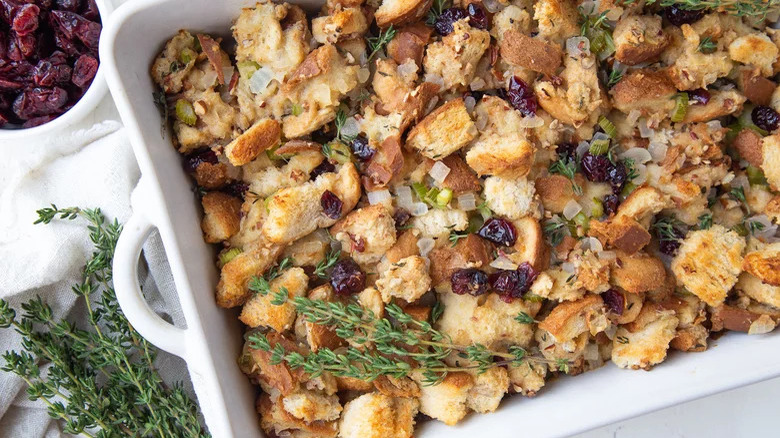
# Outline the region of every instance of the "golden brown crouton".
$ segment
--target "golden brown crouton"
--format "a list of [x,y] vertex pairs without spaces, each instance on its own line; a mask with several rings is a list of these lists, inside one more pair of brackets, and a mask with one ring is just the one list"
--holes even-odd
[[[390,376],[381,376],[373,381],[375,389],[386,396],[393,397],[400,397],[419,398],[420,394],[420,386],[409,377],[397,378]],[[407,307],[405,310],[406,313],[410,314]]]
[[477,129],[466,109],[463,99],[459,98],[449,101],[429,114],[409,132],[405,146],[419,150],[421,154],[430,159],[436,159],[443,158],[458,150],[476,137]]
[[260,153],[273,147],[279,143],[281,134],[281,129],[278,121],[271,119],[263,119],[258,121],[251,127],[235,139],[225,147],[224,152],[230,161],[235,166],[240,166],[248,163],[256,158]]
[[514,29],[510,29],[503,33],[502,39],[500,43],[500,52],[501,56],[507,63],[551,76],[555,75],[562,62],[563,53],[559,45],[550,43],[541,38],[533,38]]
[[679,321],[672,310],[665,310],[654,303],[646,303],[643,307],[637,320],[642,324],[630,323],[632,330],[622,327],[618,328],[614,340],[611,359],[619,368],[648,369],[664,360],[670,343],[675,336],[677,326]]
[[342,409],[337,394],[327,395],[304,389],[302,389],[297,392],[284,396],[279,400],[284,410],[294,417],[303,421],[308,424],[317,421],[326,422],[338,419]]
[[399,65],[411,59],[419,66],[423,65],[422,64],[425,48],[429,41],[432,33],[432,28],[421,23],[415,23],[399,29],[394,37],[388,44],[386,48],[388,56],[394,60]]
[[294,416],[285,410],[281,398],[278,394],[269,395],[264,393],[259,398],[257,402],[257,410],[260,414],[261,420],[261,426],[266,433],[270,435],[278,435],[281,433],[286,433],[292,436],[330,438],[336,438],[338,431],[338,421],[315,421],[308,423]]
[[603,222],[591,218],[588,234],[598,238],[604,245],[618,249],[629,255],[633,254],[645,247],[651,241],[651,236],[647,229],[630,217],[623,216]]
[[637,253],[630,256],[622,252],[618,252],[617,260],[612,269],[612,280],[613,284],[631,293],[638,293],[647,292],[656,289],[659,285],[663,284],[666,276],[664,265],[659,259],[644,253]]
[[645,69],[629,71],[611,90],[614,107],[627,114],[634,110],[638,110],[644,115],[660,114],[667,115],[676,106],[673,97],[677,90],[664,72]]
[[415,420],[420,404],[415,398],[395,398],[375,392],[362,395],[347,403],[344,407],[339,425],[339,436],[346,438],[412,438]]
[[517,235],[516,241],[512,248],[515,252],[508,254],[508,258],[513,262],[519,265],[525,262],[529,263],[534,269],[540,272],[547,268],[549,264],[549,249],[546,243],[542,228],[538,220],[532,217],[525,217],[513,222]]
[[764,283],[775,286],[780,286],[780,246],[774,244],[762,250],[751,252],[745,255],[742,266],[743,270],[758,278]]
[[[468,192],[478,192],[481,188],[480,180],[474,172],[466,163],[460,155],[453,154],[446,157],[440,161],[450,169],[445,179],[441,183],[441,187],[450,189],[457,194]],[[434,165],[434,161],[426,158],[425,161],[426,168],[430,168]]]
[[452,231],[462,231],[466,229],[468,225],[468,215],[463,210],[445,209],[431,209],[421,216],[414,217],[412,220],[412,227],[418,229],[423,237],[438,238],[445,238]]
[[468,20],[458,20],[453,25],[453,31],[440,41],[429,44],[426,49],[426,54],[423,62],[426,73],[440,76],[443,80],[444,89],[451,89],[470,84],[475,74],[478,62],[489,46],[490,36],[487,31],[469,26]]
[[242,304],[251,296],[248,287],[248,283],[253,276],[263,273],[271,266],[282,251],[282,246],[270,244],[265,245],[261,244],[240,253],[223,266],[220,275],[220,279],[217,285],[216,296],[217,303],[220,307],[231,308]]
[[566,39],[572,36],[579,35],[580,31],[579,20],[579,14],[576,2],[572,0],[541,0],[533,3],[534,13],[534,20],[538,21],[539,36],[552,42],[562,45]]
[[573,339],[583,333],[591,331],[591,321],[604,314],[603,301],[600,295],[594,294],[589,294],[578,300],[565,302],[556,306],[545,319],[539,323],[539,328],[548,332],[558,343],[563,342]]
[[[185,30],[180,30],[171,40],[167,42],[163,50],[153,63],[151,70],[151,75],[154,81],[164,92],[169,94],[178,93],[182,90],[184,78],[188,75],[196,63],[197,57],[195,50],[196,44],[196,40],[194,36]],[[192,51],[188,52],[196,56],[190,56],[188,63],[182,63],[182,54],[186,51]],[[171,68],[175,64],[177,68]]]
[[687,123],[706,122],[724,116],[740,112],[746,99],[742,94],[735,90],[719,91],[714,90],[710,92],[710,99],[706,104],[690,105],[687,110],[682,123]]
[[397,262],[403,258],[415,255],[419,255],[419,248],[417,245],[419,232],[414,229],[408,229],[399,234],[394,245],[386,252],[385,256],[388,262],[392,264]]
[[535,181],[535,188],[545,209],[553,213],[562,213],[567,203],[572,200],[576,200],[577,197],[574,191],[572,180],[565,176],[560,174],[549,174],[549,175],[537,177]]
[[[469,392],[474,385],[474,378],[469,374],[465,372],[452,372],[447,374],[443,381],[436,385],[421,385],[420,412],[426,415],[442,422],[448,425],[454,425],[466,415],[467,411],[466,403],[468,398]],[[421,376],[416,376],[416,380],[421,381]]]
[[743,67],[738,70],[737,82],[738,88],[750,102],[756,105],[769,105],[773,94],[777,86],[775,82],[760,75],[758,69]]
[[380,6],[375,13],[376,24],[382,29],[391,25],[396,26],[409,23],[413,23],[423,17],[431,7],[432,0],[383,0]]
[[671,347],[680,351],[703,351],[707,349],[707,340],[709,333],[707,329],[702,324],[706,319],[705,304],[695,296],[691,295],[681,297],[677,296],[671,296],[658,304],[665,309],[673,310],[679,321],[675,338],[671,342]]
[[652,187],[646,186],[642,186],[631,193],[619,207],[615,218],[626,217],[631,218],[644,225],[649,226],[649,220],[664,208],[668,206],[668,200],[662,192]]
[[618,22],[612,35],[616,49],[615,58],[622,63],[631,66],[646,62],[652,62],[658,59],[671,40],[662,29],[661,17],[657,15],[645,16],[634,15],[621,18]]
[[209,243],[218,243],[227,240],[239,231],[241,216],[241,200],[225,193],[221,192],[209,192],[202,197],[201,202],[204,210],[204,214],[201,225],[204,235],[204,240]]
[[765,283],[759,278],[747,272],[744,272],[739,276],[739,280],[734,287],[745,295],[762,304],[766,304],[775,308],[780,308],[780,287]]
[[742,261],[742,252],[745,247],[744,238],[720,225],[713,225],[710,229],[693,231],[689,233],[679,248],[677,256],[672,261],[671,268],[677,278],[679,284],[711,306],[716,306],[723,303],[727,294],[737,281],[737,277],[741,271]]
[[430,271],[430,275],[432,279],[432,284],[436,286],[444,282],[448,282],[455,270],[467,267],[481,268],[488,265],[492,260],[490,256],[491,248],[489,243],[474,234],[469,234],[468,236],[458,241],[454,247],[450,245],[444,245],[433,249],[428,256],[431,262]]
[[729,45],[728,49],[729,55],[732,60],[759,68],[763,76],[771,76],[773,73],[773,65],[777,59],[778,53],[778,47],[765,33],[755,33],[742,36],[736,39]]
[[763,138],[762,145],[762,161],[761,168],[764,172],[764,174],[773,190],[780,191],[780,134],[775,134]]
[[[700,33],[690,25],[685,24],[680,27],[682,34],[682,40],[679,47],[676,51],[678,53],[672,64],[666,70],[670,79],[678,90],[690,90],[700,88],[705,88],[721,77],[728,75],[734,65],[727,53],[721,50],[717,50],[711,53],[704,53],[699,50],[699,46],[705,35]],[[700,23],[695,23],[698,28]]]
[[532,363],[525,361],[516,366],[510,365],[508,368],[511,385],[514,391],[528,397],[532,397],[536,395],[539,390],[544,386],[547,369],[544,364]]
[[382,257],[396,242],[396,234],[395,223],[391,214],[383,204],[377,204],[358,209],[353,211],[334,225],[330,230],[331,235],[342,243],[342,248],[359,264],[377,263]]
[[760,167],[763,161],[762,141],[762,137],[752,129],[741,129],[732,142],[733,145],[739,153],[740,157],[746,160],[753,166]]
[[733,306],[723,304],[716,307],[712,308],[711,316],[712,326],[712,332],[718,332],[724,329],[743,332],[747,333],[754,322],[763,315]]
[[380,277],[376,282],[376,287],[380,292],[385,303],[389,303],[392,298],[399,298],[411,303],[417,300],[429,290],[431,286],[431,279],[429,275],[425,259],[419,256],[411,256],[402,259],[392,265],[385,271],[381,273]]
[[365,15],[360,8],[345,8],[328,15],[312,19],[312,33],[316,41],[321,44],[330,43],[335,43],[340,40],[345,40],[356,37],[362,36],[368,28],[368,23]]
[[[269,327],[278,332],[284,332],[292,327],[296,317],[295,306],[291,303],[292,298],[305,295],[308,283],[308,278],[302,269],[295,267],[286,270],[276,279],[270,283],[270,291],[265,295],[257,293],[245,303],[239,318],[243,323],[250,327]],[[274,295],[284,289],[287,290],[290,300],[278,306],[271,303],[274,299]]]
[[484,194],[488,207],[498,215],[514,220],[519,219],[527,215],[531,215],[536,207],[534,200],[534,183],[528,181],[524,178],[514,180],[510,178],[505,178],[497,176],[491,176],[485,180]]
[[508,389],[509,383],[509,376],[507,370],[502,367],[493,367],[482,373],[473,372],[474,385],[469,390],[466,402],[467,407],[476,412],[481,413],[493,412],[497,409],[501,400]]

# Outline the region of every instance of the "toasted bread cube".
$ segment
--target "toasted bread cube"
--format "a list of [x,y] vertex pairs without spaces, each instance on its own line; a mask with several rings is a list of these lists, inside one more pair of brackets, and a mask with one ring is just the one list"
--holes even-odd
[[651,303],[644,306],[637,320],[642,320],[642,324],[631,323],[632,332],[625,326],[618,328],[614,338],[611,358],[614,363],[621,368],[641,369],[648,369],[664,360],[670,343],[675,336],[679,321],[672,310],[665,310],[659,306]]
[[285,411],[294,417],[299,419],[309,424],[315,421],[323,421],[325,422],[337,420],[342,412],[342,408],[337,395],[326,395],[303,389],[295,393],[282,397],[281,403]]
[[652,216],[668,206],[668,198],[660,191],[652,187],[642,186],[632,192],[620,206],[616,214],[615,218],[626,217],[631,218],[647,227]]
[[546,318],[539,323],[539,328],[546,331],[553,336],[556,342],[560,343],[571,340],[586,332],[590,332],[594,335],[604,329],[592,324],[597,320],[604,315],[603,301],[600,295],[594,294],[589,294],[576,301],[570,301],[559,304],[554,308]]
[[516,366],[512,365],[508,367],[510,382],[514,391],[528,397],[532,397],[536,395],[541,388],[545,385],[545,378],[548,370],[544,364],[532,363],[525,361]]
[[716,306],[723,303],[728,293],[735,284],[740,273],[743,259],[742,252],[746,246],[745,240],[736,233],[720,225],[714,225],[709,229],[690,232],[680,246],[677,256],[672,261],[671,267],[679,283],[710,306]]
[[380,292],[385,303],[389,303],[392,298],[398,298],[410,303],[414,302],[427,292],[431,286],[431,280],[425,260],[419,256],[411,256],[402,259],[390,266],[386,271],[382,272],[380,277],[376,282],[376,287]]
[[780,134],[775,134],[763,138],[762,147],[762,162],[761,167],[772,189],[777,191],[780,190]]
[[773,65],[777,59],[778,55],[778,46],[764,33],[755,33],[738,37],[729,45],[728,50],[730,58],[737,62],[759,68],[763,76],[771,76],[773,73]]
[[690,105],[685,115],[683,123],[707,122],[714,119],[740,112],[746,99],[746,97],[736,90],[719,91],[713,90],[711,93],[710,99],[706,105]]
[[751,252],[746,255],[743,261],[742,268],[747,272],[758,278],[765,283],[774,286],[780,286],[780,244],[772,244],[761,250]]
[[741,129],[732,142],[742,158],[749,162],[752,166],[761,167],[763,160],[762,137],[752,129]]
[[502,136],[497,134],[483,135],[476,141],[466,155],[466,160],[469,166],[479,175],[497,175],[517,178],[525,176],[529,171],[533,163],[535,148],[524,136],[516,132],[508,136]]
[[422,237],[439,238],[447,236],[452,231],[464,231],[468,226],[468,216],[465,211],[459,210],[431,209],[426,213],[412,219],[412,226],[420,231]]
[[399,65],[404,63],[408,60],[414,61],[416,65],[421,66],[422,64],[426,46],[430,40],[433,29],[421,23],[415,23],[399,29],[394,37],[388,44],[386,48],[388,56],[394,60]]
[[591,220],[588,232],[591,236],[597,237],[604,244],[622,251],[630,255],[635,253],[640,250],[650,242],[651,236],[647,229],[630,217],[622,216],[605,222],[601,222],[595,219]]
[[535,269],[540,272],[546,269],[549,264],[549,249],[546,243],[542,228],[538,220],[528,216],[513,222],[517,235],[517,239],[512,248],[516,251],[508,255],[508,258],[513,262],[519,265],[525,262],[529,263]]
[[[192,59],[187,63],[181,66],[180,55],[186,48],[194,52],[196,44],[196,40],[194,36],[185,30],[180,30],[172,39],[167,42],[163,50],[153,63],[151,70],[151,75],[155,83],[166,93],[172,94],[179,93],[182,89],[184,79],[194,67],[197,59]],[[171,68],[174,63],[180,68],[177,69]]]
[[[291,301],[292,298],[306,295],[308,279],[302,268],[289,268],[279,277],[271,282],[269,294],[263,295],[258,293],[247,301],[243,308],[239,319],[249,327],[269,327],[281,333],[293,327],[296,315],[295,307]],[[289,300],[281,305],[275,305],[271,303],[274,299],[274,295],[284,289],[287,289]]]
[[345,8],[328,15],[312,19],[312,33],[316,41],[321,44],[331,43],[335,43],[340,40],[345,40],[361,36],[368,30],[368,23],[365,15],[360,8]]
[[644,115],[652,115],[656,114],[667,115],[674,109],[675,102],[672,98],[677,90],[669,78],[664,72],[644,69],[627,72],[620,81],[610,91],[613,97],[613,104],[615,108],[627,114],[634,110],[638,110]]
[[260,415],[261,420],[260,424],[265,433],[272,436],[278,436],[281,434],[287,434],[294,437],[304,437],[335,438],[338,433],[338,421],[315,421],[308,423],[294,416],[285,410],[280,395],[262,393],[258,399],[257,404],[257,410]]
[[376,204],[353,211],[334,225],[330,230],[331,235],[341,242],[343,247],[357,263],[362,264],[376,263],[385,255],[396,242],[396,234],[395,223],[391,214],[383,204]]
[[204,215],[201,225],[204,235],[204,240],[209,243],[218,243],[227,240],[239,231],[241,216],[241,200],[230,195],[220,192],[208,192],[201,200],[204,211]]
[[234,166],[241,166],[248,163],[256,158],[260,153],[273,147],[279,143],[281,135],[281,129],[278,121],[271,119],[263,119],[255,123],[255,124],[225,147],[225,154]]
[[665,281],[666,273],[664,265],[659,259],[644,253],[638,253],[631,255],[622,252],[618,252],[617,259],[617,263],[613,266],[611,274],[613,284],[631,293],[638,293],[647,292],[655,289]]
[[760,303],[768,305],[776,308],[780,308],[780,287],[765,283],[759,278],[747,272],[743,272],[740,276],[735,288],[741,291],[747,296]]
[[251,294],[248,289],[248,283],[252,277],[264,272],[271,267],[282,250],[282,245],[262,244],[240,253],[223,266],[220,275],[220,279],[217,285],[216,298],[217,303],[220,307],[229,308],[244,304]]
[[491,250],[489,243],[474,234],[469,234],[468,236],[458,241],[454,246],[450,245],[445,245],[434,248],[428,255],[431,263],[430,270],[430,275],[432,279],[432,284],[435,286],[445,282],[449,282],[452,275],[456,270],[469,267],[482,268],[488,265],[492,260],[490,252]]
[[538,22],[539,34],[540,37],[555,43],[562,45],[570,37],[579,35],[580,31],[579,19],[579,15],[576,2],[572,0],[541,0],[534,3],[534,20]]
[[512,65],[521,67],[550,76],[555,75],[562,62],[563,53],[559,45],[551,43],[542,38],[533,38],[517,30],[511,29],[503,32],[500,44],[500,53],[503,60]]
[[524,178],[516,179],[510,179],[497,176],[491,176],[485,180],[484,194],[488,206],[495,214],[514,220],[520,219],[533,213],[536,207],[534,200],[534,183],[528,181]]
[[404,231],[398,236],[394,245],[386,252],[385,256],[388,263],[395,263],[406,257],[420,254],[419,247],[417,246],[419,231],[414,229],[410,229]]
[[746,67],[742,67],[738,69],[737,83],[738,88],[750,102],[756,105],[770,105],[774,93],[777,87],[775,82],[760,75],[760,71],[758,68]]
[[409,132],[406,142],[406,146],[416,149],[424,156],[433,159],[443,158],[451,154],[470,142],[477,136],[477,130],[466,108],[463,98],[458,98],[449,101],[429,114]]
[[509,383],[509,376],[507,370],[502,367],[491,367],[485,373],[473,373],[474,385],[468,392],[468,397],[466,401],[467,407],[476,412],[481,413],[493,412],[497,409],[501,400],[508,389]]
[[466,86],[470,84],[475,76],[477,64],[489,46],[490,36],[487,31],[469,26],[467,19],[457,21],[453,25],[453,32],[443,37],[441,41],[434,42],[428,45],[423,63],[426,73],[440,76],[443,80],[445,89],[449,90],[461,86]]
[[412,438],[415,420],[420,404],[415,398],[402,398],[390,397],[377,392],[362,395],[348,402],[344,407],[339,425],[339,436],[345,438]]
[[[754,322],[758,320],[763,315],[747,310],[725,304],[712,308],[711,312],[712,332],[719,332],[725,329],[728,330],[743,332],[747,333]],[[737,288],[741,287],[738,284]]]
[[622,63],[631,66],[646,62],[652,62],[658,59],[670,42],[670,37],[663,32],[661,16],[655,15],[635,15],[621,18],[618,22],[613,33],[613,38],[616,49],[615,58]]
[[[467,164],[461,156],[457,154],[452,154],[440,161],[451,170],[440,184],[442,188],[449,188],[456,194],[460,194],[466,192],[479,192],[482,188],[480,180],[475,173]],[[435,164],[435,161],[425,158],[425,165],[428,170]]]
[[558,214],[562,213],[567,203],[572,200],[576,200],[577,196],[574,192],[573,183],[568,177],[560,174],[547,174],[549,175],[537,177],[535,181],[535,187],[541,201],[545,209]]
[[418,20],[424,16],[430,8],[432,4],[432,0],[383,0],[380,6],[375,13],[376,24],[381,28],[385,28],[391,25],[397,26],[403,24],[412,23]]
[[[463,372],[449,372],[442,382],[436,385],[421,385],[420,412],[444,423],[448,425],[454,425],[459,421],[464,418],[467,413],[467,401],[469,397],[469,393],[474,385],[474,379],[469,373]],[[416,380],[422,380],[421,376],[417,376]]]

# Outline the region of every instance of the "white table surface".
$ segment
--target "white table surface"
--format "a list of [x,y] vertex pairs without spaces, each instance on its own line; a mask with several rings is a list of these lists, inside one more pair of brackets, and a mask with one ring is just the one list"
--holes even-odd
[[[575,436],[577,438],[683,438],[702,437],[710,438],[759,437],[780,436],[777,427],[779,416],[778,400],[780,396],[780,377],[668,408],[621,422],[609,425]],[[87,127],[94,123],[108,119],[119,119],[110,97],[106,98],[93,113],[81,122],[74,125],[73,129]]]

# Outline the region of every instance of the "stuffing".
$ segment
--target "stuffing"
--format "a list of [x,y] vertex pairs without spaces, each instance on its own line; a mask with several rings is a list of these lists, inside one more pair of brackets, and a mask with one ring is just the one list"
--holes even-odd
[[375,316],[382,317],[384,314],[384,303],[380,294],[379,291],[372,287],[368,287],[358,294],[358,301],[361,306],[371,311]]
[[180,30],[172,39],[167,42],[163,50],[153,63],[151,70],[151,75],[154,81],[164,92],[169,94],[178,93],[182,90],[184,80],[193,68],[197,60],[196,45],[196,40],[194,36],[185,30]]
[[631,66],[646,62],[656,61],[670,42],[670,37],[663,32],[661,17],[657,15],[647,16],[632,15],[623,17],[617,23],[612,35],[616,49],[615,57],[619,62]]
[[392,25],[396,26],[409,23],[414,23],[425,15],[432,5],[432,0],[383,0],[375,13],[376,23],[381,28],[385,28]]
[[224,152],[227,157],[234,166],[240,166],[248,163],[253,160],[262,152],[272,148],[279,143],[281,134],[281,129],[278,121],[271,119],[261,119],[225,147]]
[[730,90],[726,91],[714,91],[710,92],[710,99],[705,105],[689,105],[682,123],[707,122],[714,119],[736,113],[742,111],[743,105],[747,98],[736,90]]
[[345,57],[338,52],[335,46],[328,44],[319,47],[308,54],[304,60],[289,76],[283,85],[282,90],[289,99],[293,105],[298,105],[299,111],[293,109],[291,114],[287,115],[283,118],[283,132],[285,137],[289,139],[301,137],[314,131],[335,118],[337,108],[342,98],[358,85],[357,74],[360,67],[356,65],[349,65]]
[[738,88],[750,102],[756,105],[763,105],[767,106],[771,103],[773,94],[777,88],[777,83],[760,75],[760,72],[757,68],[743,67],[738,69],[737,82]]
[[562,62],[563,53],[559,45],[548,42],[542,38],[534,38],[514,29],[510,29],[502,33],[502,38],[500,42],[500,53],[503,60],[511,65],[522,67],[526,69],[545,74],[551,76],[555,75]]
[[235,307],[244,304],[251,294],[248,288],[248,284],[251,278],[259,273],[264,272],[273,265],[277,257],[282,251],[282,246],[270,244],[257,244],[251,248],[246,248],[222,267],[216,293],[216,301],[218,306],[226,308]]
[[747,272],[743,272],[740,276],[735,288],[747,296],[762,304],[766,304],[775,308],[780,308],[780,287],[769,284],[763,281],[759,278]]
[[209,243],[218,243],[229,239],[239,231],[241,216],[241,200],[225,193],[221,192],[209,192],[202,197],[201,202],[204,211],[204,215],[201,224],[204,235],[204,240]]
[[[482,187],[479,179],[475,173],[467,164],[462,157],[456,154],[452,154],[440,160],[443,164],[449,168],[449,172],[445,178],[440,184],[442,188],[450,188],[455,194],[459,194],[467,192],[479,192]],[[426,158],[425,164],[427,170],[434,165],[434,161]]]
[[325,395],[306,390],[301,391],[282,397],[281,402],[284,410],[294,417],[299,419],[307,423],[311,423],[315,421],[332,421],[338,419],[342,410],[339,400],[337,395]]
[[473,140],[477,134],[477,130],[465,106],[463,99],[452,99],[429,114],[410,131],[405,144],[407,148],[417,149],[423,156],[434,160],[448,156]]
[[604,292],[610,288],[610,268],[612,261],[601,259],[592,250],[587,250],[583,252],[577,251],[570,255],[569,259],[574,265],[576,274],[576,278],[574,286],[584,288],[587,292],[599,293]]
[[514,180],[492,175],[485,180],[485,185],[484,194],[488,207],[496,214],[507,218],[513,220],[519,219],[525,216],[533,214],[536,209],[536,205],[534,201],[534,183],[528,181],[524,178]]
[[[474,297],[470,295],[457,295],[449,291],[440,295],[440,300],[444,306],[444,311],[437,323],[439,330],[449,335],[454,343],[462,345],[470,345],[474,343],[480,343],[491,349],[498,349],[506,346],[515,345],[527,347],[532,338],[533,328],[527,324],[518,324],[514,318],[522,311],[534,317],[540,308],[540,303],[529,302],[524,300],[514,300],[510,303],[504,302],[499,295],[492,293],[482,297]],[[468,324],[463,323],[468,320]]]
[[[315,421],[308,423],[294,416],[283,407],[283,399],[277,394],[262,394],[259,398],[257,404],[257,410],[260,414],[261,418],[261,427],[267,434],[278,436],[282,435],[294,438],[307,438],[311,437],[326,438],[336,438],[338,430],[338,423],[335,421]],[[335,403],[339,403],[336,399]]]
[[452,275],[457,269],[466,268],[484,268],[492,261],[491,252],[492,248],[487,241],[473,234],[470,234],[466,237],[459,240],[454,246],[450,245],[444,245],[434,248],[428,255],[430,262],[430,276],[432,280],[432,285],[437,286],[445,282],[449,282]]
[[330,248],[330,240],[327,233],[319,231],[310,234],[302,238],[297,240],[285,248],[281,257],[283,259],[288,257],[292,258],[292,262],[293,266],[303,267],[308,266],[315,266],[324,259]]
[[417,66],[422,66],[422,63],[426,46],[430,40],[433,29],[421,23],[415,23],[398,29],[394,37],[388,44],[386,48],[388,56],[394,60],[399,65],[404,63],[408,60],[414,61]]
[[193,88],[188,89],[180,100],[185,101],[192,105],[197,121],[193,127],[177,119],[173,122],[173,129],[178,145],[179,153],[188,153],[204,146],[208,146],[216,142],[229,139],[232,135],[236,117],[236,110],[223,101],[219,93],[211,87],[204,90]]
[[774,286],[780,286],[780,244],[773,244],[757,251],[748,252],[743,259],[742,268],[745,272],[749,273],[758,278],[764,283]]
[[731,59],[737,62],[759,68],[763,76],[771,76],[773,73],[773,65],[777,59],[778,55],[778,47],[765,33],[754,33],[736,38],[728,47],[728,52]]
[[555,267],[548,270],[539,275],[537,279],[533,284],[529,292],[534,295],[554,301],[560,302],[577,300],[581,298],[585,295],[585,290],[576,283],[573,273],[565,271],[559,267]]
[[494,412],[498,407],[500,402],[507,391],[509,386],[509,376],[507,370],[502,367],[493,367],[482,373],[473,372],[473,386],[469,389],[466,402],[467,407],[476,412],[481,413]]
[[665,118],[675,107],[675,102],[673,98],[677,90],[665,72],[646,69],[637,69],[626,73],[610,92],[613,98],[612,102],[615,108],[627,114],[634,110],[638,111],[643,115],[659,115]]
[[773,190],[780,191],[780,134],[774,134],[763,138],[762,145],[762,162],[761,167],[768,182]]
[[762,137],[752,129],[741,129],[734,139],[732,144],[738,152],[741,158],[749,162],[753,166],[760,167],[763,161]]
[[713,308],[711,313],[712,329],[713,332],[719,332],[725,329],[735,331],[749,333],[754,323],[767,316],[755,312],[737,307],[724,304]]
[[[298,315],[295,321],[294,331],[297,339],[304,340],[310,349],[315,352],[322,348],[328,348],[333,350],[346,345],[346,342],[336,334],[335,330],[330,327],[309,322],[304,315]],[[326,284],[310,290],[307,298],[314,300],[320,300],[333,303],[335,296],[334,292],[330,285]]]
[[650,219],[664,208],[668,206],[668,200],[662,192],[652,187],[643,186],[633,191],[623,202],[619,207],[615,219],[626,217],[631,218],[642,224],[647,228],[649,224]]
[[529,12],[517,5],[510,4],[493,15],[493,26],[491,30],[491,35],[501,44],[505,33],[510,30],[527,34],[531,32],[531,17]]
[[663,283],[666,276],[665,268],[661,260],[642,252],[630,255],[618,251],[617,260],[611,271],[612,281],[613,284],[631,293],[638,293],[647,292],[653,290]]
[[378,262],[382,257],[396,242],[396,234],[395,223],[390,212],[383,204],[376,204],[353,211],[334,225],[330,230],[331,235],[342,244],[342,249],[352,257],[358,264],[369,264]]
[[[474,385],[474,379],[469,373],[463,372],[452,372],[447,374],[443,381],[436,385],[429,386],[421,385],[420,408],[420,412],[430,417],[440,421],[450,426],[454,425],[467,415],[467,402],[470,391]],[[415,380],[422,381],[422,376],[412,376]]]
[[245,303],[239,318],[243,323],[250,327],[257,327],[262,326],[271,328],[280,333],[292,328],[296,314],[294,306],[290,300],[279,306],[272,304],[275,294],[281,291],[287,290],[289,298],[305,296],[309,279],[301,268],[290,268],[282,273],[282,275],[270,283],[270,292],[265,295],[257,293]]
[[736,233],[720,225],[714,225],[709,229],[689,232],[679,248],[678,253],[672,261],[671,268],[677,278],[679,284],[711,306],[716,306],[723,303],[729,290],[735,285],[742,266],[742,252],[745,247],[745,241]]
[[390,376],[382,376],[373,381],[375,389],[386,396],[393,397],[418,398],[420,397],[420,389],[418,384],[409,377],[397,378]]
[[391,265],[389,269],[381,273],[380,277],[376,282],[376,287],[380,292],[385,303],[389,303],[392,298],[398,298],[410,303],[418,299],[430,289],[431,285],[431,280],[425,259],[419,256],[411,256],[402,259]]
[[[376,72],[373,77],[372,85],[376,95],[382,103],[382,110],[389,112],[398,113],[402,112],[408,103],[408,96],[415,88],[415,82],[418,76],[416,67],[412,61],[406,61],[414,68],[407,72],[401,73],[401,67],[393,60],[388,58],[382,59],[376,61]],[[405,70],[407,64],[403,64]]]
[[352,163],[347,163],[336,173],[327,173],[320,176],[315,180],[296,187],[287,188],[280,190],[269,199],[266,207],[268,212],[266,220],[262,223],[262,231],[269,241],[277,243],[289,243],[314,231],[318,228],[332,226],[337,220],[325,215],[320,200],[325,191],[329,191],[336,195],[342,202],[342,215],[352,210],[360,197],[361,191],[357,171]]
[[359,396],[346,404],[342,413],[339,428],[339,436],[345,438],[413,438],[414,419],[421,406],[417,399],[409,398],[395,398],[374,392]]
[[516,366],[510,365],[508,369],[511,387],[516,392],[528,397],[532,397],[536,395],[540,389],[544,386],[547,369],[544,364],[535,364],[526,361]]
[[539,329],[543,330],[550,334],[558,344],[574,339],[583,333],[588,332],[594,335],[606,328],[602,323],[604,314],[603,301],[599,295],[589,294],[578,300],[564,302],[555,306],[546,318],[539,323]]
[[490,34],[486,31],[469,26],[468,20],[458,20],[453,25],[453,32],[443,37],[441,41],[432,43],[428,45],[423,63],[427,74],[440,76],[443,80],[445,90],[469,85],[474,77],[478,61],[488,48],[490,41]]
[[707,329],[702,324],[706,319],[705,304],[696,297],[691,295],[681,297],[673,296],[664,301],[659,304],[665,309],[673,310],[679,321],[675,338],[671,341],[670,346],[675,349],[681,351],[703,351],[707,349],[707,340],[709,333]]
[[519,265],[525,262],[529,263],[535,269],[540,272],[547,268],[549,264],[549,249],[546,243],[542,227],[537,219],[530,217],[525,217],[512,222],[517,235],[516,241],[512,248],[515,251],[507,255],[512,262]]
[[404,231],[399,234],[394,245],[390,249],[386,251],[385,256],[387,262],[391,263],[395,263],[403,258],[415,255],[419,255],[418,239],[419,231],[415,229],[410,229]]
[[452,231],[462,231],[466,229],[468,225],[468,216],[463,210],[441,209],[430,209],[427,213],[413,218],[411,223],[412,227],[418,229],[423,237],[438,238],[446,237]]
[[623,216],[602,222],[595,219],[591,219],[588,234],[599,239],[604,246],[618,249],[629,255],[633,254],[645,247],[651,240],[651,236],[647,229],[635,220],[626,216]]
[[682,91],[700,88],[705,88],[721,77],[728,76],[734,65],[726,52],[719,50],[706,54],[699,51],[699,46],[702,36],[688,24],[682,24],[681,29],[684,37],[679,55],[674,62],[667,70],[669,77],[677,89]]
[[534,15],[534,20],[538,22],[538,28],[540,37],[557,44],[561,45],[570,37],[579,35],[580,31],[579,18],[576,2],[569,0],[541,0],[533,3]]
[[[552,213],[560,214],[571,200],[576,200],[577,196],[574,191],[572,180],[565,176],[560,174],[550,174],[535,178],[535,189],[544,208]],[[581,187],[584,178],[580,177],[577,182]]]
[[611,359],[619,368],[643,369],[648,370],[665,359],[670,342],[674,339],[679,321],[672,310],[665,310],[656,304],[646,304],[635,322],[619,327],[614,338]]
[[360,8],[354,7],[332,12],[332,14],[315,18],[311,22],[313,38],[320,44],[332,43],[333,44],[340,40],[347,40],[353,38],[362,36],[368,29],[368,24],[366,16]]
[[243,173],[242,179],[249,184],[249,190],[250,196],[255,195],[259,198],[267,198],[282,189],[299,185],[309,181],[311,172],[324,161],[324,157],[319,150],[315,151],[308,150],[299,152],[287,159],[285,164],[280,167],[276,167],[269,162],[262,159],[265,154],[254,161],[242,167]]

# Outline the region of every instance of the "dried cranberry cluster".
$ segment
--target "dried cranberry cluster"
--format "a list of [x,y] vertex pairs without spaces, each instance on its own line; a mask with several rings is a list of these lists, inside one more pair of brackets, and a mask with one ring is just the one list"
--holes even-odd
[[478,4],[470,3],[466,9],[455,7],[449,8],[443,11],[437,18],[433,26],[440,35],[445,36],[454,31],[454,23],[463,19],[468,18],[470,26],[484,30],[488,28],[489,22],[488,16],[484,9]]
[[98,68],[98,43],[102,27],[95,0],[0,0],[0,127],[20,126],[26,128],[40,125],[50,121],[70,109],[83,95],[93,80]]
[[488,276],[485,272],[475,268],[459,269],[452,274],[450,279],[453,293],[461,295],[467,294],[478,296],[486,293],[489,287],[505,301],[509,302],[514,299],[523,297],[528,291],[538,275],[537,271],[528,263],[524,262],[516,270],[500,270]]

